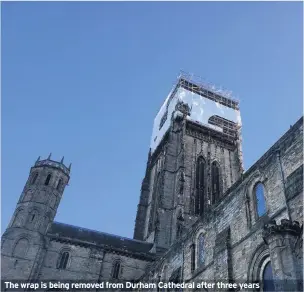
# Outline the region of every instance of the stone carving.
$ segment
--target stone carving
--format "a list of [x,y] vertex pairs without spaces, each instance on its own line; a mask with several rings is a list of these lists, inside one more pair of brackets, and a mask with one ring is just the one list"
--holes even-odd
[[180,101],[176,104],[175,109],[175,110],[179,111],[185,115],[185,116],[190,115],[191,110],[188,104],[184,103],[181,101]]
[[275,220],[271,220],[267,223],[264,225],[263,236],[265,243],[268,243],[268,239],[271,235],[288,233],[292,234],[296,236],[299,236],[301,232],[301,228],[299,222],[295,221],[291,221],[287,219],[282,219],[281,221],[281,225],[277,225]]

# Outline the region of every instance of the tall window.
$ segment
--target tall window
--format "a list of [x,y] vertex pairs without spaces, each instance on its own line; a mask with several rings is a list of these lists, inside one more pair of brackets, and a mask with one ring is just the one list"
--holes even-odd
[[60,269],[66,269],[68,263],[69,257],[69,252],[66,251],[62,253],[60,259],[58,267]]
[[56,189],[59,190],[60,190],[62,183],[62,179],[59,179]]
[[49,174],[46,179],[45,181],[45,185],[49,185],[50,180],[51,178],[51,174]]
[[114,278],[112,279],[117,279],[119,278],[119,274],[121,265],[119,261],[118,261],[114,263],[112,277]]
[[264,187],[262,183],[259,183],[255,186],[254,190],[256,202],[256,208],[258,217],[260,217],[266,213],[266,205],[265,196]]
[[215,161],[214,161],[211,166],[211,174],[212,188],[211,186],[212,194],[212,202],[213,204],[217,202],[219,200],[220,194],[220,169],[218,163]]
[[192,244],[190,248],[191,256],[191,271],[193,272],[195,269],[195,244]]
[[204,203],[205,187],[206,169],[206,165],[205,161],[203,157],[199,157],[197,161],[196,172],[196,188],[195,207],[195,214],[198,215],[202,215],[203,213]]
[[273,274],[270,260],[266,265],[263,272],[263,291],[275,291],[275,289],[273,279]]
[[204,235],[202,234],[200,234],[198,238],[198,263],[200,267],[204,262],[205,258],[204,241]]
[[31,182],[31,184],[34,184],[36,181],[38,177],[38,173],[34,173],[36,174],[33,174]]

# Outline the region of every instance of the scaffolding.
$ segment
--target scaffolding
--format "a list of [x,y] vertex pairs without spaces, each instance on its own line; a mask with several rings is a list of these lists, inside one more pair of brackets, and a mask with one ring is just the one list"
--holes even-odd
[[192,92],[200,95],[226,106],[234,109],[239,111],[239,102],[235,99],[232,98],[232,92],[227,90],[219,89],[205,81],[200,77],[190,74],[186,73],[182,70],[178,76],[177,85]]
[[[181,87],[189,91],[202,96],[223,105],[233,109],[239,112],[239,101],[233,98],[232,97],[232,92],[227,90],[218,89],[213,85],[207,82],[200,77],[193,74],[190,74],[180,70],[180,73],[175,84],[175,88],[172,92],[172,98],[180,86]],[[212,125],[216,126],[220,126],[223,130],[223,136],[236,144],[237,149],[240,162],[241,171],[245,170],[244,169],[243,160],[242,145],[242,141],[241,128],[242,130],[241,119],[236,123],[230,121],[218,116],[214,116],[213,118],[210,118],[208,122]]]
[[[176,81],[174,82],[173,87],[164,104],[162,105],[166,107],[166,112],[167,114],[168,106],[178,91],[179,88],[182,88],[193,93],[201,96],[239,112],[239,101],[232,97],[232,92],[221,88],[219,89],[213,85],[207,82],[200,77],[193,74],[190,74],[183,71],[180,71]],[[243,165],[242,142],[241,130],[242,126],[240,120],[235,123],[218,116],[214,116],[211,120],[211,117],[208,122],[210,126],[219,126],[222,130],[222,136],[235,144],[237,148],[239,158],[242,172],[244,168]],[[160,129],[164,122],[165,121],[160,121]],[[163,118],[164,120],[168,117],[165,114]],[[240,113],[238,113],[238,114],[240,118]]]

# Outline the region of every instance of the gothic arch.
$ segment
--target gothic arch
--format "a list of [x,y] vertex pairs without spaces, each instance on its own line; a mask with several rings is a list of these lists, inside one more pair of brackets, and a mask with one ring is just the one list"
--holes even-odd
[[253,200],[254,207],[255,211],[255,216],[257,219],[266,214],[267,210],[266,201],[267,203],[266,198],[265,185],[260,181],[259,181],[254,185],[253,189],[253,193],[252,195],[254,199]]
[[114,260],[112,266],[111,277],[114,279],[120,279],[122,275],[122,262],[120,258],[118,258]]
[[[200,262],[201,257],[200,253],[203,252],[205,253],[205,244],[206,230],[204,229],[202,224],[199,224],[195,229],[193,234],[192,235],[191,243],[189,247],[190,249],[190,259],[192,267],[192,272],[199,267],[200,267],[204,264],[205,260],[205,257],[203,261],[204,262]],[[203,239],[203,246],[200,241],[200,240],[201,236]]]
[[194,243],[197,239],[197,237],[200,232],[206,232],[205,228],[204,230],[204,226],[201,221],[197,226],[194,227],[191,237],[191,242]]
[[195,195],[194,202],[195,206],[194,207],[194,211],[195,215],[202,215],[204,211],[205,198],[206,194],[207,170],[207,166],[206,159],[201,155],[197,158],[196,163],[195,184]]
[[52,174],[50,173],[49,172],[44,182],[45,187],[46,186],[49,186],[52,179]]
[[249,211],[250,223],[252,225],[256,223],[260,216],[258,216],[257,207],[257,203],[255,191],[255,187],[260,183],[263,185],[264,191],[264,198],[265,202],[266,210],[265,214],[261,215],[266,215],[268,210],[267,203],[267,188],[265,184],[265,178],[261,174],[259,171],[256,171],[249,180],[246,185],[246,192],[247,204],[246,202]]
[[57,265],[56,265],[58,269],[65,269],[69,267],[71,262],[71,248],[66,246],[62,248],[61,249],[59,253],[57,261]]
[[205,245],[206,247],[205,240],[205,232],[201,231],[201,232],[197,234],[195,245],[196,247],[196,267],[200,267],[204,265],[205,261]]
[[219,162],[217,160],[213,160],[211,164],[211,202],[212,204],[216,204],[220,199],[221,196],[223,192],[222,173],[221,167]]

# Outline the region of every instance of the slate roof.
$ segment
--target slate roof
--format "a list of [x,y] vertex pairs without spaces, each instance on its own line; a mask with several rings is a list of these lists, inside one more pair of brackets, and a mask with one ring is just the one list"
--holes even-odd
[[108,246],[119,249],[126,250],[131,252],[142,253],[149,253],[154,244],[127,238],[106,233],[79,227],[57,222],[54,222],[48,231],[48,235],[59,238],[66,239],[75,240],[98,245]]

